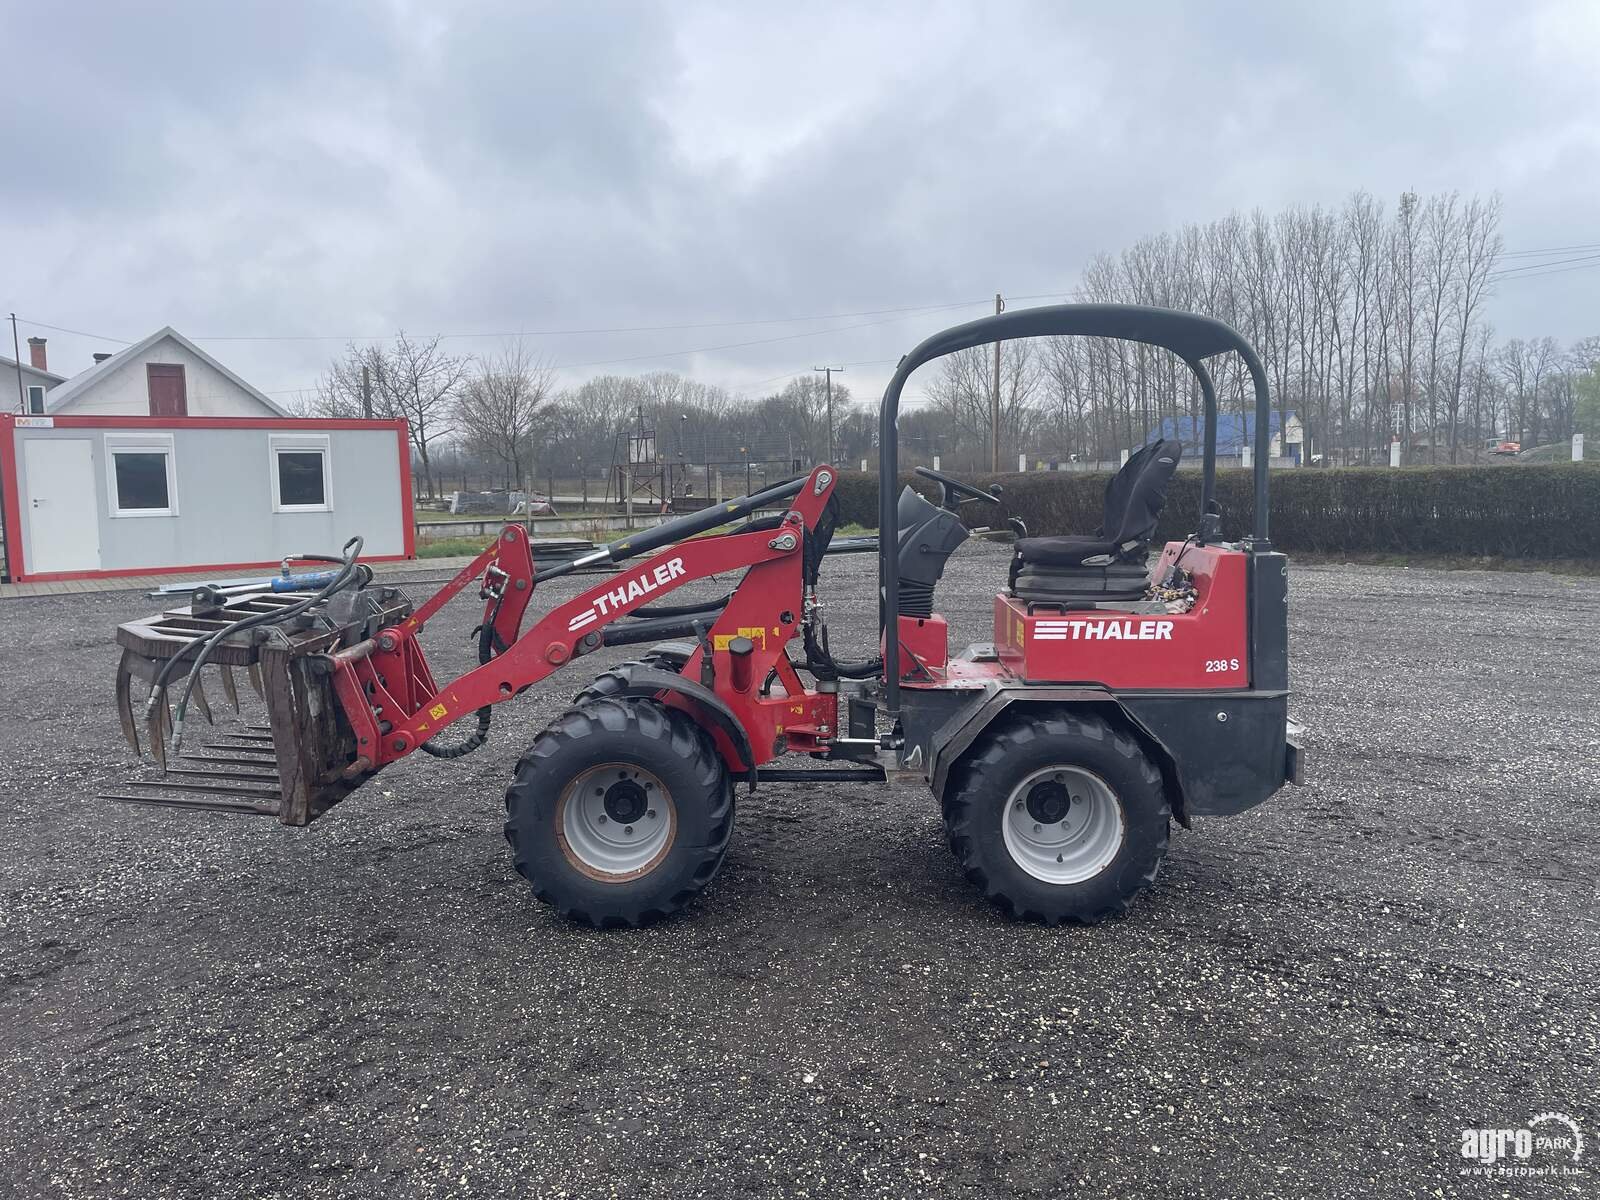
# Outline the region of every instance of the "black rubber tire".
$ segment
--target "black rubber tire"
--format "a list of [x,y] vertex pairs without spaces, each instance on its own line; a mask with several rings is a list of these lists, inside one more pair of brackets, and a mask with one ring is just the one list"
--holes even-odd
[[572,700],[572,704],[575,708],[592,701],[617,696],[624,688],[624,679],[621,673],[628,668],[646,665],[642,660],[628,660],[603,672],[577,693]]
[[637,660],[628,660],[604,671],[574,697],[572,702],[575,707],[592,700],[618,695],[623,690],[624,682],[620,672],[629,667],[648,666],[676,674],[680,672],[688,657],[673,649],[664,651],[653,647]]
[[[734,790],[726,767],[708,735],[683,714],[647,698],[600,699],[565,712],[540,734],[518,763],[505,798],[507,817],[504,828],[517,872],[528,881],[537,897],[573,920],[599,928],[636,927],[679,911],[713,879],[721,865],[734,826]],[[675,812],[675,833],[662,858],[643,874],[620,881],[601,880],[585,873],[568,858],[558,835],[563,789],[585,770],[613,762],[643,768],[657,776],[670,793]]]
[[[1091,925],[1126,912],[1135,895],[1153,886],[1168,846],[1171,810],[1160,772],[1131,737],[1096,717],[1055,710],[1022,710],[988,730],[956,765],[944,791],[943,814],[947,838],[968,879],[990,900],[1013,915],[1055,925],[1063,921]],[[1050,883],[1024,871],[1007,848],[1002,827],[1011,791],[1032,773],[1053,765],[1072,765],[1091,771],[1108,785],[1121,809],[1124,838],[1113,859],[1097,874],[1079,883]]]

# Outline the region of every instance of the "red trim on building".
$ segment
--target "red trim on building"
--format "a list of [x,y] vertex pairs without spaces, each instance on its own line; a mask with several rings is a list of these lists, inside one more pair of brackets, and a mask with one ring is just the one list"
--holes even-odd
[[291,430],[307,428],[345,431],[396,429],[408,436],[408,425],[404,419],[284,418],[160,417],[128,415],[84,416],[46,414],[43,419],[51,420],[56,428],[208,429],[254,429]]
[[[416,558],[416,534],[408,424],[405,419],[265,418],[166,418],[143,416],[48,416],[24,418],[30,427],[78,429],[211,429],[355,431],[393,429],[397,435],[399,454],[399,481],[403,511],[403,554],[365,557],[368,562],[402,561]],[[70,572],[27,573],[23,570],[22,519],[16,464],[15,431],[19,414],[0,413],[0,501],[5,515],[5,576],[12,582],[48,582],[103,578],[276,568],[280,561],[107,569]]]
[[406,558],[415,558],[416,528],[408,422],[402,419],[396,422],[399,447],[399,473],[402,499],[405,509],[404,536],[404,554]]
[[21,581],[22,553],[22,519],[17,477],[14,429],[16,414],[0,414],[0,485],[3,489],[3,502],[5,521],[5,576],[12,581]]
[[[92,579],[216,572],[271,569],[275,572],[280,566],[281,560],[262,562],[186,565],[162,567],[143,567],[29,574],[17,578],[14,582],[50,582]],[[402,554],[398,555],[364,556],[361,562],[376,563],[407,561],[414,556]]]

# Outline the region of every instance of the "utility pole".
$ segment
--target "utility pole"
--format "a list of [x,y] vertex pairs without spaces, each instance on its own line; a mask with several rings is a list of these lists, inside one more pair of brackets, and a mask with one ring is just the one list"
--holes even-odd
[[[993,371],[991,405],[991,473],[1000,473],[1000,387],[1001,365],[1001,342],[997,340],[994,344]],[[997,293],[995,297],[995,312],[998,316],[1004,311],[1005,305],[1002,295]]]
[[14,349],[14,358],[17,364],[18,408],[19,414],[26,414],[27,410],[22,374],[22,369],[17,328],[17,319],[13,311],[10,315],[10,321],[12,326]]
[[363,364],[362,369],[362,404],[364,418],[369,420],[373,418],[372,394],[371,385],[371,375],[370,366]]
[[831,387],[831,377],[834,372],[843,373],[844,367],[836,367],[824,366],[814,368],[814,372],[821,372],[825,374],[825,382],[827,401],[827,452],[824,460],[831,465],[834,461],[834,434],[833,407]]

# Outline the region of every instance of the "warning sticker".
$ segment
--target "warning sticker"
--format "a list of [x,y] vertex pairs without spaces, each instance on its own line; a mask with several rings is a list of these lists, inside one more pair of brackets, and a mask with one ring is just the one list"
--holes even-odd
[[767,633],[765,627],[739,627],[734,634],[716,634],[713,638],[714,649],[720,651],[727,651],[733,639],[739,637],[749,638],[757,647],[765,650]]

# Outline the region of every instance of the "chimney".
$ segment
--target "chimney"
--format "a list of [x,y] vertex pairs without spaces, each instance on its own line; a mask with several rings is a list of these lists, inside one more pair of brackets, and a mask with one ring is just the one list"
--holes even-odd
[[108,352],[94,352],[92,358],[96,366],[110,358],[112,354]]
[[42,337],[30,337],[27,340],[30,352],[30,361],[33,368],[42,371],[47,371],[46,339]]

